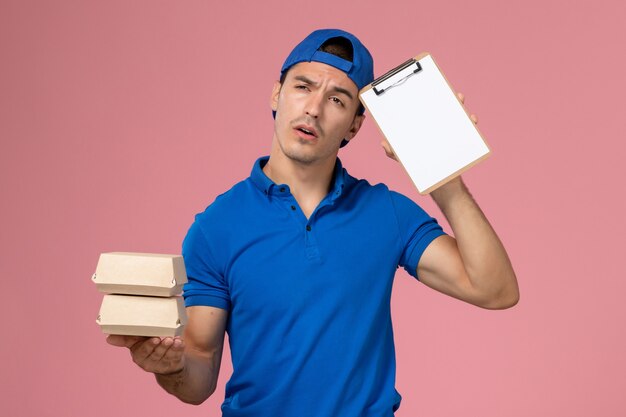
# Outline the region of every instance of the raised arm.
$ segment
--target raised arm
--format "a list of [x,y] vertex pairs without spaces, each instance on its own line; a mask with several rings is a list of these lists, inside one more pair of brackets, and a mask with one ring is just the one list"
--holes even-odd
[[164,389],[184,402],[192,404],[199,404],[205,401],[215,390],[219,373],[228,312],[223,309],[205,306],[187,307],[188,322],[186,326],[183,338],[150,338],[131,336],[110,335],[107,340],[111,345],[129,347],[133,361],[145,371],[154,373],[159,384]]
[[[441,236],[432,241],[421,256],[417,269],[417,275],[422,283],[440,292],[481,307],[491,309],[502,309],[514,306],[519,301],[519,291],[516,277],[506,251],[497,235],[478,205],[474,200],[461,178],[457,177],[431,193],[432,197],[448,220],[456,239],[450,236]],[[388,157],[399,161],[388,141],[383,140],[382,145]],[[460,102],[464,103],[465,98],[462,93],[456,93]],[[470,117],[474,123],[478,123],[477,117],[473,113]]]
[[447,219],[453,231],[455,238],[448,236],[439,236],[425,250],[418,265],[417,273],[421,282],[438,291],[478,306],[490,309],[504,309],[515,305],[519,299],[519,290],[515,274],[505,249],[500,240],[459,176],[431,193],[431,195]]

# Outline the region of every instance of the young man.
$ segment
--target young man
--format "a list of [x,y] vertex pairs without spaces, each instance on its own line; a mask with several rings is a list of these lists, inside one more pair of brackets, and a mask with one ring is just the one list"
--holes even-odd
[[[233,367],[222,408],[223,416],[316,416],[392,416],[402,400],[395,388],[395,358],[390,311],[391,288],[396,268],[401,266],[427,286],[480,307],[498,309],[513,306],[519,298],[516,278],[503,246],[459,177],[431,193],[452,227],[456,238],[446,235],[435,221],[412,201],[380,184],[374,186],[350,176],[337,158],[338,150],[358,133],[364,118],[357,91],[373,80],[373,61],[367,49],[352,34],[334,29],[313,32],[292,51],[281,70],[281,80],[274,85],[271,98],[275,124],[270,156],[257,160],[248,179],[235,185],[197,216],[182,246],[189,279],[184,291],[189,321],[183,338],[149,338],[109,336],[109,343],[130,348],[134,361],[145,370],[154,373],[160,386],[187,403],[200,404],[215,391],[226,330],[229,336]],[[387,144],[383,145],[389,157],[395,157]]]

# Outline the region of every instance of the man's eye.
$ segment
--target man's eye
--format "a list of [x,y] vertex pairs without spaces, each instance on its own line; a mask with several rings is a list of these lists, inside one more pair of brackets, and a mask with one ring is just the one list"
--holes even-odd
[[296,85],[295,88],[297,89],[308,90],[308,87],[304,85]]
[[342,106],[344,105],[342,101],[336,97],[331,97],[331,100],[335,103]]

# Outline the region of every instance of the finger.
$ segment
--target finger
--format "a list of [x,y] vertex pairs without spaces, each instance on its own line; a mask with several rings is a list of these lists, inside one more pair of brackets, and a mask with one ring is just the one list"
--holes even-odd
[[142,342],[139,342],[129,348],[134,362],[138,365],[142,367],[145,361],[152,353],[157,346],[161,343],[161,339],[157,337],[148,338]]
[[174,339],[167,337],[160,341],[162,342],[158,345],[157,345],[150,355],[146,359],[153,362],[159,362],[166,354],[174,343]]
[[175,337],[173,346],[170,348],[176,351],[184,351],[185,345],[183,340],[179,337]]
[[167,337],[162,340],[160,344],[156,346],[150,355],[145,359],[148,361],[159,362],[164,358],[169,356],[172,360],[180,357],[184,351],[184,342],[179,338],[175,338]]
[[165,357],[172,361],[179,367],[184,353],[185,347],[184,341],[177,337],[178,338],[174,338],[173,343],[170,347],[166,353]]
[[473,124],[477,124],[478,123],[478,119],[476,115],[472,114],[471,116],[470,114],[470,119],[475,123]]
[[171,373],[177,371],[182,367],[183,355],[182,342],[174,340],[170,338],[166,338],[153,352],[146,360],[144,364],[145,369],[158,373]]
[[130,348],[137,343],[147,339],[146,337],[140,336],[113,335],[108,335],[106,341],[113,346]]
[[387,155],[389,153],[389,149],[387,144],[388,143],[384,141],[380,143],[384,150]]
[[385,152],[388,157],[397,161],[397,158],[395,154],[387,141],[383,141],[382,143],[381,141],[381,146],[383,147]]
[[459,92],[457,92],[457,96],[460,102],[463,103],[464,103],[465,97],[463,93]]

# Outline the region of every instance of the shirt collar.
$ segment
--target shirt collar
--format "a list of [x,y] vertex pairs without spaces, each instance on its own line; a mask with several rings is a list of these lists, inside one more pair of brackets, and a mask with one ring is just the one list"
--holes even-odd
[[269,156],[264,156],[257,159],[254,164],[250,176],[250,178],[254,185],[266,195],[270,195],[269,194],[273,186],[275,186],[274,182],[263,172],[263,168],[269,159]]
[[[251,172],[250,179],[257,188],[267,196],[271,196],[274,187],[281,186],[276,184],[263,172],[263,168],[269,159],[269,156],[264,156],[257,159],[254,164]],[[340,197],[344,189],[348,175],[347,171],[343,167],[339,158],[336,158],[335,166],[333,176],[333,185],[330,197],[331,201],[333,201]]]

